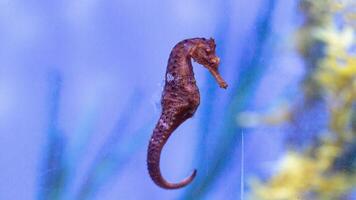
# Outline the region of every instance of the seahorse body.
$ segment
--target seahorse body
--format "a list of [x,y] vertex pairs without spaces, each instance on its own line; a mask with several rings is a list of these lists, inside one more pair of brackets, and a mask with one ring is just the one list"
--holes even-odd
[[226,88],[228,86],[220,76],[217,69],[219,63],[219,59],[215,54],[215,43],[213,39],[208,40],[204,38],[194,38],[179,42],[173,49],[169,57],[165,80],[165,84],[161,99],[162,111],[161,115],[157,123],[148,146],[147,163],[149,173],[153,181],[159,186],[166,189],[175,189],[183,187],[190,183],[196,175],[196,169],[189,177],[178,183],[168,183],[163,177],[160,171],[160,155],[163,147],[174,130],[187,119],[192,117],[200,104],[200,95],[199,90],[195,82],[194,74],[191,61],[192,58],[199,63],[206,67],[212,74],[222,88]]

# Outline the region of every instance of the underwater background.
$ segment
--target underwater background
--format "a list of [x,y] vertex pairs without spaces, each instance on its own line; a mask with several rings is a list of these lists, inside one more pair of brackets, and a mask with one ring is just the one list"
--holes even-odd
[[[178,199],[182,200],[199,199],[269,199],[273,200],[296,199],[356,199],[356,2],[352,0],[297,0],[293,1],[271,0],[192,0],[142,1],[132,0],[42,1],[0,0],[0,200],[20,200],[35,199],[46,200],[101,199],[105,200]],[[160,114],[160,99],[168,57],[173,46],[181,40],[194,37],[214,38],[217,44],[217,53],[221,60],[220,72],[229,84],[227,91],[220,89],[207,70],[197,64],[193,65],[196,79],[201,93],[201,103],[194,117],[188,120],[175,131],[163,149],[161,160],[162,174],[171,182],[178,182],[196,168],[198,173],[194,181],[185,188],[177,190],[163,190],[152,182],[147,172],[146,157],[148,142]]]

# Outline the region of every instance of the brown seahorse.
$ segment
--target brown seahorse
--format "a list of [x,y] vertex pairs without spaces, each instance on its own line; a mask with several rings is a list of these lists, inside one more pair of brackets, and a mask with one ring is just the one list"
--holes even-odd
[[153,181],[159,186],[166,189],[177,189],[186,186],[193,180],[196,175],[196,169],[189,177],[178,183],[169,183],[163,178],[160,169],[160,155],[163,147],[174,130],[187,119],[192,117],[200,104],[200,95],[199,90],[196,84],[192,67],[191,58],[198,63],[206,67],[214,77],[221,88],[227,88],[227,85],[218,72],[219,59],[214,52],[216,47],[214,39],[196,38],[184,40],[175,45],[169,57],[167,69],[165,77],[165,84],[161,99],[162,112],[151,137],[148,148],[147,157],[147,164],[149,173]]

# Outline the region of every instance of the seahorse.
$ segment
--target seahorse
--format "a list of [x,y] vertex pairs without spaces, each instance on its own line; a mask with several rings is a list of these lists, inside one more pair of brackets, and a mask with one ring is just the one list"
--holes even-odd
[[159,119],[153,131],[153,133],[149,142],[147,154],[147,165],[150,176],[155,184],[165,189],[177,189],[185,186],[192,182],[196,175],[197,170],[194,170],[192,174],[179,183],[171,183],[165,180],[162,175],[160,169],[160,155],[163,147],[174,130],[187,119],[192,117],[196,111],[200,103],[200,95],[194,75],[191,59],[205,67],[213,76],[221,88],[227,88],[227,84],[218,72],[219,61],[220,61],[215,52],[216,46],[214,39],[196,38],[184,40],[176,44],[171,52],[168,62],[165,78],[165,85],[162,94],[161,101],[162,111]]

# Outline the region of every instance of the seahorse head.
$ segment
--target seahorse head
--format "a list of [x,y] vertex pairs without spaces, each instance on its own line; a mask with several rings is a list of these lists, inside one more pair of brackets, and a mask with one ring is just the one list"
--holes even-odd
[[202,39],[197,40],[195,45],[191,53],[192,58],[198,63],[208,68],[217,68],[220,60],[216,53],[215,48],[216,50],[216,45],[214,39],[210,38],[211,39],[200,38]]
[[211,39],[200,38],[196,40],[195,39],[195,44],[193,48],[192,47],[191,52],[190,54],[194,61],[202,65],[209,70],[216,79],[219,84],[221,88],[226,88],[227,86],[226,82],[222,79],[218,71],[218,68],[220,60],[218,56],[216,54],[216,45],[214,39],[210,38]]

